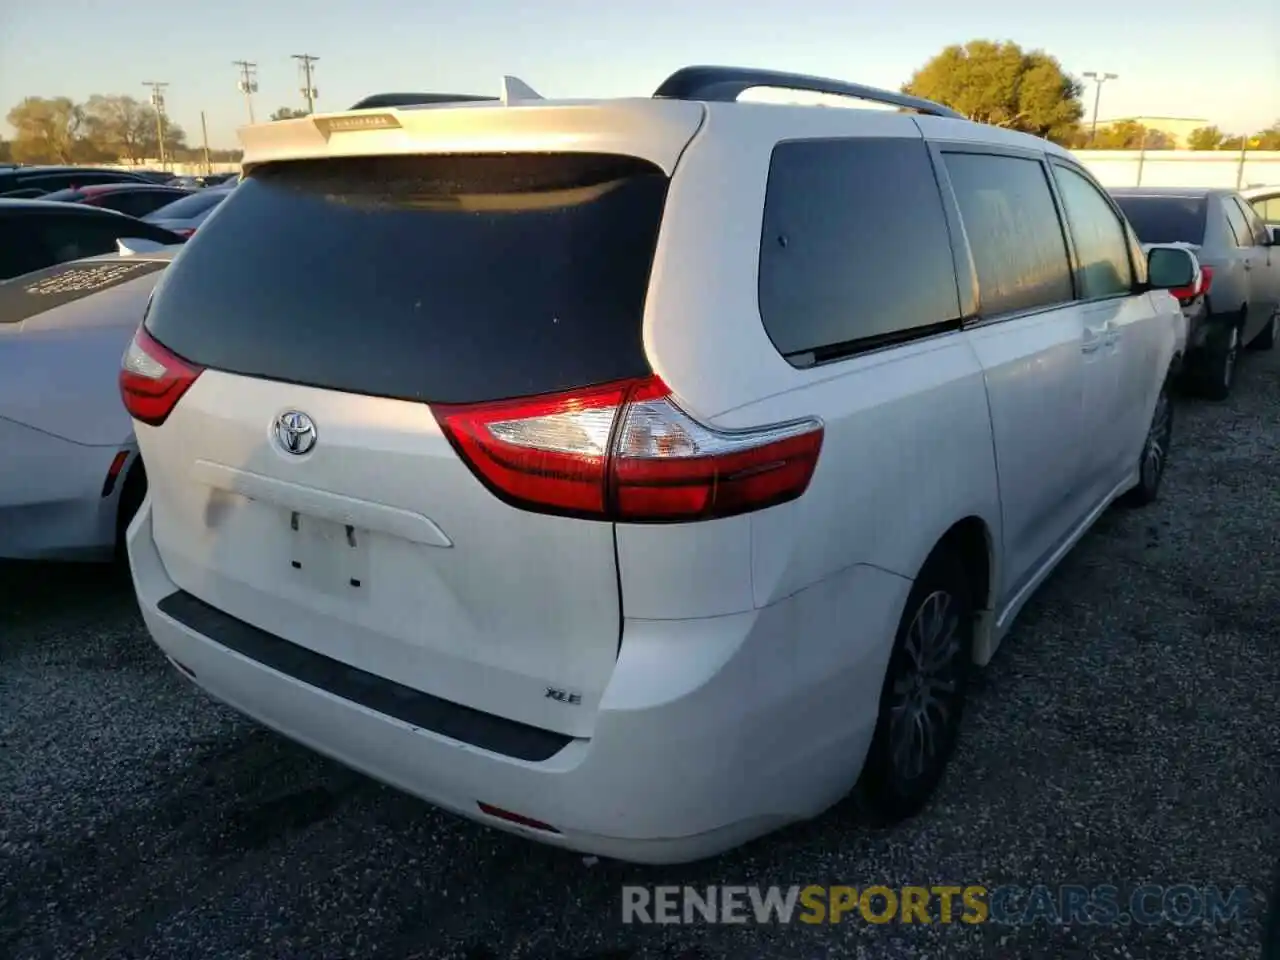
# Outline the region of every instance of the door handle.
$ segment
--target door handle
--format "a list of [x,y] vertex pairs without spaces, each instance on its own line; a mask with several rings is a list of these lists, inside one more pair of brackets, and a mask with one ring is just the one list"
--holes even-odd
[[1108,324],[1105,329],[1104,344],[1108,346],[1114,345],[1119,340],[1119,331],[1113,324]]
[[1252,269],[1252,264],[1250,260],[1243,261],[1243,266],[1244,270],[1249,271]]
[[1081,344],[1081,352],[1087,354],[1096,352],[1102,344],[1102,339],[1095,330],[1087,330]]

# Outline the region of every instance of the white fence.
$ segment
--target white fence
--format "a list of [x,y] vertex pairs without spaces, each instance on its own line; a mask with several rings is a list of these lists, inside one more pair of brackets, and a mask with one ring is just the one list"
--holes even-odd
[[1145,186],[1156,187],[1206,187],[1239,188],[1280,184],[1280,151],[1248,151],[1243,154],[1235,151],[1188,151],[1174,150],[1146,151],[1081,150],[1073,152],[1105,187]]

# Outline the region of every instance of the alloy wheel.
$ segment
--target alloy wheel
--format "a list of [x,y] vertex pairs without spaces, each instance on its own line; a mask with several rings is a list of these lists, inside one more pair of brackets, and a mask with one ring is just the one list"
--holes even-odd
[[905,781],[920,778],[945,746],[959,684],[957,661],[962,649],[962,635],[959,605],[950,593],[938,589],[927,596],[919,606],[907,631],[902,648],[904,668],[893,683],[890,716],[890,740],[892,763]]
[[1172,408],[1167,388],[1162,388],[1157,400],[1155,409],[1144,448],[1141,468],[1143,485],[1152,491],[1159,483],[1166,465],[1172,432]]

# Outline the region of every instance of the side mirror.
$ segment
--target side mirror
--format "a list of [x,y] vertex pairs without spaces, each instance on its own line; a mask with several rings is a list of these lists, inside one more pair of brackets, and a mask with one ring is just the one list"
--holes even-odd
[[1271,246],[1280,246],[1280,225],[1268,225],[1267,231]]
[[1148,277],[1151,288],[1174,291],[1194,286],[1199,271],[1199,264],[1196,258],[1190,251],[1183,248],[1170,246],[1157,246],[1150,249],[1148,256]]

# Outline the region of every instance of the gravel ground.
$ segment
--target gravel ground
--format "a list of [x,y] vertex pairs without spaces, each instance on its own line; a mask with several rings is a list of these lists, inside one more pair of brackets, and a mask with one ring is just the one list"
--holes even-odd
[[[1110,511],[1041,591],[978,684],[959,752],[936,802],[921,818],[892,831],[873,831],[842,810],[709,862],[676,868],[643,868],[585,860],[455,819],[296,746],[209,701],[168,668],[145,634],[126,582],[104,570],[0,566],[0,956],[123,958],[567,958],[1006,957],[1256,957],[1276,844],[1280,642],[1280,357],[1250,356],[1234,399],[1220,406],[1186,402],[1179,409],[1176,455],[1160,504],[1143,512]],[[1252,892],[1240,923],[1220,926],[906,925],[623,926],[620,887],[625,884],[931,883],[1176,885],[1248,886]]]

